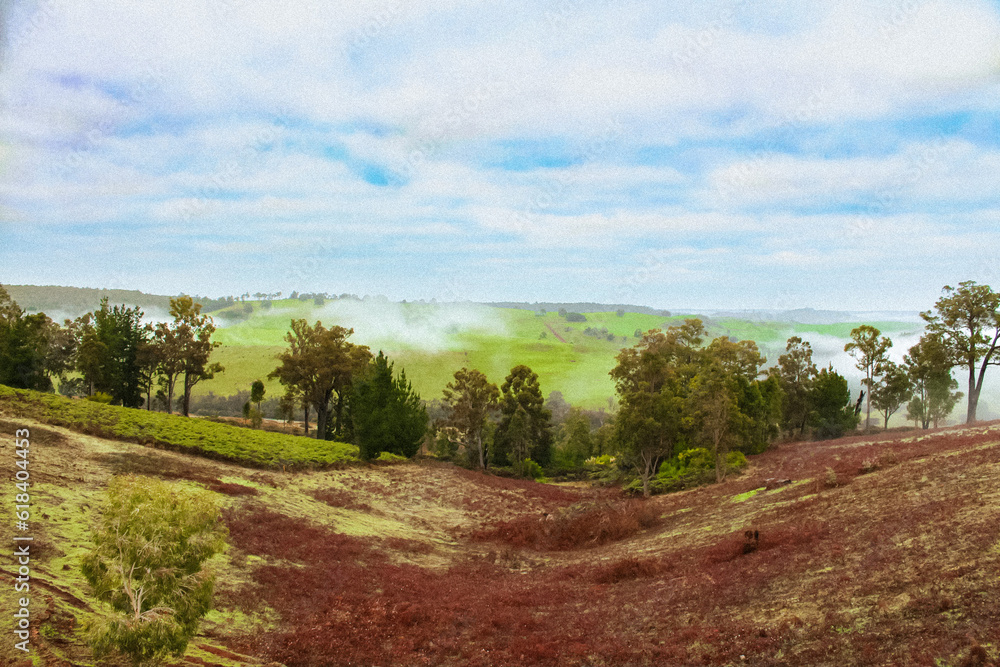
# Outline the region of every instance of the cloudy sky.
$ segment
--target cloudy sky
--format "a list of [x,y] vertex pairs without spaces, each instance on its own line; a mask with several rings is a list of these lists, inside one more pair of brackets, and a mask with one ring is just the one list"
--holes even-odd
[[135,3],[130,0],[15,0],[6,5],[0,91],[0,282],[130,288],[153,292],[216,295],[294,290],[383,294],[395,299],[635,302],[665,308],[745,308],[928,309],[947,285],[970,279],[1000,287],[1000,3],[974,0],[769,1],[389,0],[375,2],[210,0]]

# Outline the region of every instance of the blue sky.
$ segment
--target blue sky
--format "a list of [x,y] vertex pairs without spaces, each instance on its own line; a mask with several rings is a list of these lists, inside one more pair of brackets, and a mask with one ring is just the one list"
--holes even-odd
[[159,3],[15,0],[7,6],[0,86],[0,282],[143,289],[150,292],[218,295],[296,290],[380,294],[399,299],[631,302],[667,308],[915,310],[931,308],[943,285],[970,279],[1000,287],[1000,5],[972,0],[619,2],[572,0],[505,1],[393,0],[372,3],[206,0]]

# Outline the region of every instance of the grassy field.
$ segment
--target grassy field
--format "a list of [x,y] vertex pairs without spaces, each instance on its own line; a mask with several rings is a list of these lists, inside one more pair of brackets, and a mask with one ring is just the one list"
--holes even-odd
[[[253,313],[244,320],[226,319],[227,310],[214,313],[220,326],[214,338],[223,344],[214,357],[227,368],[218,378],[198,384],[194,393],[228,395],[247,390],[255,379],[264,379],[270,395],[281,395],[281,386],[265,378],[277,365],[275,358],[285,347],[284,337],[293,317],[354,328],[353,342],[369,345],[375,353],[381,349],[406,373],[419,394],[426,399],[438,398],[456,370],[464,366],[478,369],[499,385],[512,367],[524,363],[538,373],[544,395],[558,389],[568,402],[590,408],[604,407],[615,392],[608,373],[614,366],[617,352],[636,343],[635,332],[670,326],[695,315],[677,314],[668,318],[645,314],[605,312],[586,313],[587,322],[568,322],[553,311],[541,315],[533,311],[471,305],[332,301],[323,306],[295,300],[282,300],[265,310],[256,302]],[[724,318],[708,321],[709,338],[722,335],[757,341],[765,355],[773,361],[781,354],[788,336],[799,335],[807,339],[817,336],[846,340],[857,323],[818,325],[764,322]],[[889,336],[918,331],[918,325],[897,322],[872,323]],[[584,334],[587,329],[606,330],[615,340]]]
[[[1000,657],[1000,526],[1000,425],[813,443],[787,443],[753,458],[744,474],[719,484],[643,501],[622,499],[614,490],[556,486],[501,479],[433,462],[294,472],[251,470],[234,464],[88,435],[39,421],[20,401],[0,400],[0,432],[28,428],[31,432],[33,663],[93,665],[80,626],[96,612],[78,565],[105,488],[112,474],[144,474],[211,491],[223,508],[231,546],[211,563],[218,575],[214,608],[184,658],[174,665],[378,665],[554,665],[559,667],[646,665],[767,666],[917,665],[959,667],[977,646],[990,662]],[[12,587],[16,566],[8,550],[0,559],[0,579]],[[25,665],[8,641],[0,647],[0,664]],[[1,595],[0,613],[10,619],[14,595]],[[2,503],[0,520],[11,526],[13,504]],[[744,548],[747,529],[760,534],[752,549]]]
[[13,389],[0,385],[0,409],[34,419],[44,423],[64,426],[75,431],[136,442],[162,448],[196,453],[203,456],[264,468],[300,468],[323,467],[356,460],[357,449],[354,445],[324,441],[278,433],[242,428],[199,419],[131,409],[25,390]]

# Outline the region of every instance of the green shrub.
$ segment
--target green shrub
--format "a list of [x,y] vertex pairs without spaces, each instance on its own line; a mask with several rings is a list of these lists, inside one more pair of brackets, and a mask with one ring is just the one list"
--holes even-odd
[[116,653],[126,656],[134,665],[160,664],[167,655],[182,656],[190,639],[196,634],[199,620],[210,609],[215,577],[202,570],[202,564],[225,547],[226,530],[220,519],[219,510],[209,493],[181,488],[174,484],[139,476],[124,476],[111,479],[101,518],[93,534],[94,549],[82,560],[82,570],[97,599],[106,605],[105,610],[87,624],[87,638],[97,658]]
[[410,460],[403,456],[395,454],[391,452],[383,451],[373,461],[384,463],[397,463],[406,462]]
[[521,477],[523,477],[537,480],[543,476],[543,471],[540,465],[529,458],[526,458],[518,467],[518,472]]
[[253,430],[199,419],[72,399],[45,393],[11,388],[0,385],[0,407],[17,415],[101,437],[128,441],[230,461],[253,467],[278,468],[308,468],[323,467],[356,460],[358,449],[353,445],[267,431]]
[[748,463],[746,457],[742,452],[736,451],[732,451],[727,454],[726,459],[727,467],[729,472],[738,472],[747,467]]
[[86,397],[86,400],[96,403],[103,404],[110,404],[114,398],[111,395],[103,392],[97,392],[92,395]]

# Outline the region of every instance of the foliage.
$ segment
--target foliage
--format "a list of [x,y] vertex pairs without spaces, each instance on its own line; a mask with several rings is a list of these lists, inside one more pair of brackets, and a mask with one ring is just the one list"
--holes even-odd
[[910,378],[905,369],[892,361],[888,361],[884,364],[882,376],[872,389],[871,394],[872,405],[884,416],[884,428],[888,428],[889,419],[912,395],[912,388]]
[[333,442],[318,443],[310,439],[273,432],[250,430],[200,419],[186,419],[168,414],[68,399],[58,396],[0,386],[0,407],[42,422],[63,426],[83,433],[202,455],[211,458],[230,461],[253,467],[280,468],[313,468],[345,463],[354,460],[358,450],[352,445]]
[[470,455],[478,457],[478,467],[486,469],[488,462],[488,445],[484,439],[483,433],[491,411],[497,408],[500,396],[499,390],[495,384],[490,383],[484,374],[477,370],[464,368],[454,373],[454,380],[448,384],[443,393],[444,399],[450,409],[448,424],[458,430]]
[[586,322],[587,320],[586,316],[581,313],[575,312],[569,312],[565,314],[565,318],[567,322]]
[[808,422],[811,408],[809,400],[811,387],[818,371],[812,360],[812,349],[810,343],[803,341],[799,336],[792,336],[787,340],[785,354],[779,356],[777,366],[769,370],[771,375],[778,379],[784,398],[782,425],[791,434],[797,429],[801,437]]
[[399,455],[388,451],[382,451],[374,460],[381,463],[401,463],[409,461],[408,457]]
[[851,331],[851,342],[847,343],[843,349],[856,359],[856,367],[865,374],[865,378],[862,382],[867,389],[865,428],[870,425],[870,417],[873,394],[876,380],[884,374],[888,358],[888,351],[892,346],[891,340],[883,336],[877,328],[869,325],[861,325]]
[[414,456],[419,449],[427,428],[427,413],[402,370],[396,378],[393,373],[393,363],[380,351],[363,375],[354,382],[350,404],[350,409],[355,439],[363,459],[369,460],[383,453],[391,452],[406,458]]
[[87,397],[86,396],[86,400],[97,403],[104,404],[111,404],[113,401],[113,397],[109,394],[102,392],[97,392]]
[[58,335],[59,327],[42,313],[30,315],[24,312],[10,297],[6,290],[0,285],[0,383],[20,388],[47,391],[52,390],[51,371],[63,369],[53,367],[53,356],[49,348],[58,351],[58,347],[52,345],[54,336]]
[[810,422],[816,429],[816,438],[821,439],[839,438],[843,433],[856,427],[857,421],[851,402],[851,396],[847,380],[831,367],[823,369],[817,374],[809,393],[810,415]]
[[935,304],[936,314],[929,311],[920,314],[926,323],[926,332],[938,338],[950,354],[951,365],[965,368],[968,372],[968,389],[967,424],[975,422],[978,403],[987,368],[991,365],[1000,365],[1000,356],[994,356],[1000,341],[1000,293],[995,292],[987,285],[979,285],[974,281],[964,281],[956,289],[949,286],[943,288],[944,294]]
[[219,521],[219,511],[208,493],[183,491],[168,483],[144,477],[125,476],[111,479],[101,517],[93,535],[94,549],[83,558],[82,570],[97,599],[107,605],[111,610],[89,626],[89,641],[97,658],[116,652],[125,655],[136,665],[157,663],[168,655],[181,656],[197,630],[198,621],[210,608],[215,578],[202,570],[203,563],[224,548],[226,531]]
[[940,419],[947,417],[964,394],[954,391],[959,386],[951,374],[951,359],[950,352],[938,334],[929,334],[922,337],[919,342],[910,349],[903,361],[913,389],[913,397],[907,407],[907,418],[919,422],[925,430],[932,422],[936,428]]
[[[713,452],[703,447],[695,447],[680,452],[677,456],[662,463],[655,477],[649,484],[651,494],[657,494],[678,491],[703,485],[716,480],[716,458]],[[725,456],[725,475],[741,471],[749,464],[743,452],[730,451]],[[638,493],[642,491],[641,483],[637,480],[626,486],[625,491],[632,493]]]
[[543,477],[543,471],[540,465],[529,458],[526,458],[516,466],[518,474],[522,477],[536,480]]
[[554,460],[558,468],[565,469],[580,468],[594,453],[594,443],[591,434],[591,425],[590,418],[577,408],[572,408],[564,419],[560,428],[554,455]]
[[500,388],[499,408],[500,417],[495,436],[495,446],[491,454],[491,459],[501,464],[516,463],[528,458],[543,466],[550,464],[552,448],[551,413],[545,406],[537,375],[526,365],[518,365],[511,369]]
[[[291,323],[291,331],[284,336],[289,348],[278,356],[280,364],[268,377],[278,379],[290,394],[305,404],[314,408],[317,416],[316,429],[316,439],[328,439],[342,430],[343,409],[354,377],[366,368],[372,356],[368,347],[351,343],[347,340],[355,331],[335,325],[328,329],[318,322],[312,327],[303,319],[293,319]],[[334,395],[338,398],[334,410],[335,422],[332,429],[330,423],[331,402]]]

